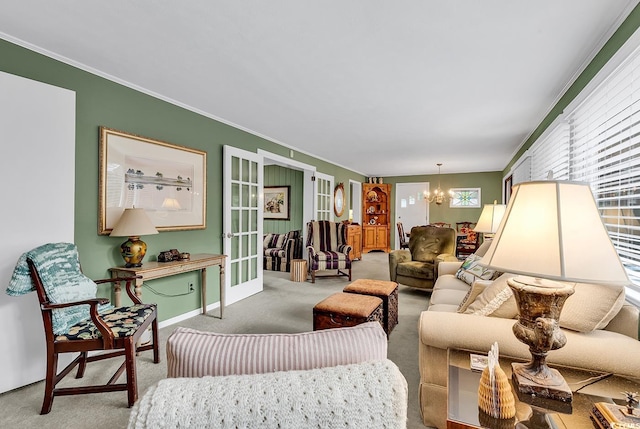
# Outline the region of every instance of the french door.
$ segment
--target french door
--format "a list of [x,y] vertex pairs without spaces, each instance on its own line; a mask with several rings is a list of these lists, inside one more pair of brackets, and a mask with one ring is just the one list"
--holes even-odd
[[223,216],[223,241],[224,251],[228,259],[225,281],[226,304],[231,304],[263,290],[262,249],[263,221],[263,156],[225,145],[224,149],[223,188],[224,201]]

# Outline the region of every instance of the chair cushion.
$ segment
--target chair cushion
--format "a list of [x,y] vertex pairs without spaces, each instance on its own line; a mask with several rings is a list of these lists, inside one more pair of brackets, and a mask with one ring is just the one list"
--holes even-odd
[[[63,303],[96,298],[97,284],[81,273],[77,248],[73,243],[49,243],[33,249],[23,254],[18,261],[7,291],[8,295],[21,295],[34,290],[28,270],[27,259],[32,261],[38,273],[44,287],[46,295],[51,303]],[[56,309],[52,311],[53,330],[55,334],[64,334],[77,323],[89,317],[89,305],[80,305],[62,309]],[[103,311],[111,306],[100,306]]]
[[434,267],[433,263],[429,262],[412,261],[408,261],[398,264],[396,271],[398,276],[404,276],[416,278],[429,279],[434,279]]
[[[128,307],[111,308],[99,313],[117,338],[130,336],[134,334],[140,326],[154,310],[156,304],[139,304]],[[56,340],[58,341],[95,339],[101,337],[101,333],[90,318],[81,321],[70,327],[69,331],[61,335],[57,335]]]
[[437,256],[441,254],[453,254],[455,251],[455,231],[450,228],[443,228],[424,226],[418,226],[412,228],[410,236],[409,246],[411,254],[412,260],[422,262],[433,262]]
[[344,253],[335,252],[327,251],[321,251],[315,254],[315,260],[320,261],[333,261],[337,260],[340,261],[344,261],[346,260],[348,255]]
[[264,256],[273,257],[278,257],[282,258],[286,257],[286,252],[284,249],[274,248],[269,248],[264,250]]

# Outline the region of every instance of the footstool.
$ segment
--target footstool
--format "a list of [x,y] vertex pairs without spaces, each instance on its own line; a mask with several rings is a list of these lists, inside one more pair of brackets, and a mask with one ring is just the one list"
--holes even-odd
[[398,285],[396,282],[388,281],[365,279],[358,279],[345,287],[342,292],[358,294],[375,296],[383,300],[383,327],[388,337],[398,322]]
[[354,326],[363,323],[373,321],[378,321],[384,329],[383,312],[383,304],[381,299],[377,297],[340,292],[328,297],[315,305],[313,309],[313,331],[341,327]]

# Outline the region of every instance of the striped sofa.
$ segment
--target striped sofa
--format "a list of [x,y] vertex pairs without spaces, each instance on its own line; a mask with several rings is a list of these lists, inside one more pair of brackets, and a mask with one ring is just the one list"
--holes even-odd
[[302,237],[299,230],[291,231],[285,234],[271,233],[264,235],[263,244],[263,267],[265,270],[290,272],[290,268],[291,260],[302,258],[302,251],[303,245]]
[[[349,255],[352,248],[347,242],[347,224],[334,222],[324,220],[322,221],[313,221],[308,223],[308,230],[306,247],[308,252],[309,266],[308,268],[311,273],[312,283],[315,283],[316,272],[323,270],[337,270],[337,276],[347,276],[351,281],[351,261]],[[340,270],[348,270],[347,273]]]

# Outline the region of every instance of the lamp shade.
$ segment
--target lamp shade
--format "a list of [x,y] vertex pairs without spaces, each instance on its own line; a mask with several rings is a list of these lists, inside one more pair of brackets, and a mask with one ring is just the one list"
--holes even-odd
[[121,237],[127,237],[157,234],[159,233],[146,213],[143,208],[126,208],[110,234],[110,236]]
[[475,232],[488,234],[492,234],[496,232],[504,216],[507,205],[494,203],[492,204],[485,204],[482,211],[479,219],[474,229]]
[[598,212],[595,200],[588,184],[568,181],[541,181],[522,183],[514,186],[504,219],[480,264],[501,271],[556,280],[576,282],[629,285],[630,282]]

